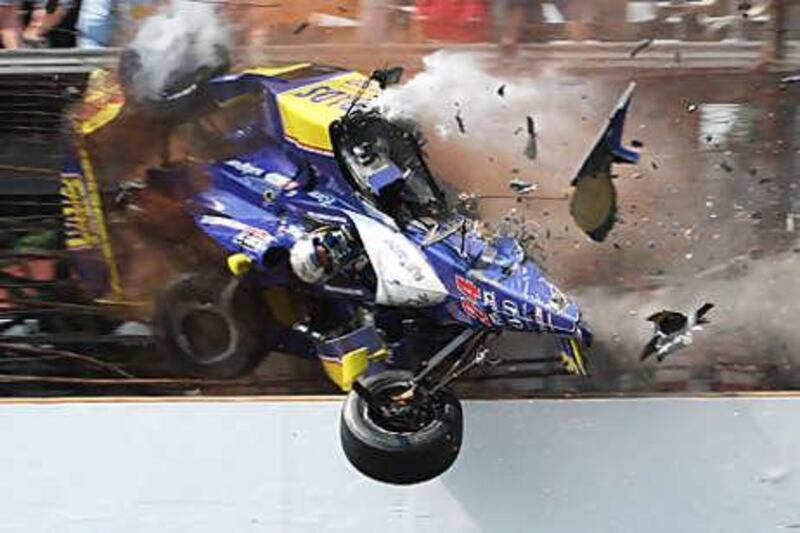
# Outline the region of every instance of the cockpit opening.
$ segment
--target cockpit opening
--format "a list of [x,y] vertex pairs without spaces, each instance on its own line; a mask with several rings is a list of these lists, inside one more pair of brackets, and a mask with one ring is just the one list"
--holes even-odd
[[331,133],[337,158],[345,175],[358,193],[375,203],[380,209],[399,221],[407,219],[424,217],[439,218],[446,214],[445,195],[436,183],[425,162],[416,135],[409,128],[391,122],[376,111],[355,111],[333,125]]

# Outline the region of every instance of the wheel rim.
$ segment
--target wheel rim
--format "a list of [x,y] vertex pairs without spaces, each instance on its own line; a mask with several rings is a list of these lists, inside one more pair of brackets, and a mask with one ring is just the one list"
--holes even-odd
[[216,363],[226,358],[235,339],[235,331],[229,319],[218,310],[210,306],[199,306],[187,309],[177,319],[176,330],[178,343],[183,352],[195,362],[202,365],[208,365]]
[[383,430],[395,433],[413,433],[425,430],[436,422],[438,412],[434,400],[429,397],[417,394],[407,401],[397,401],[393,398],[408,390],[410,384],[403,382],[396,382],[385,385],[371,392],[375,401],[373,406],[365,405],[365,417]]

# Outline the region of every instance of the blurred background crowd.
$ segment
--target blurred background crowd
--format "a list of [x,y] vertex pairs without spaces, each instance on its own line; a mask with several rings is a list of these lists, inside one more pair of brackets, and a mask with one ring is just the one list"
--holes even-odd
[[[782,28],[782,38],[797,38],[800,4],[797,0],[481,0],[295,0],[283,2],[264,0],[182,0],[216,4],[229,20],[241,45],[286,44],[316,42],[432,42],[480,43],[491,42],[512,46],[518,43],[563,40],[627,41],[652,38],[690,40],[763,39],[769,29]],[[4,48],[82,47],[87,48],[114,46],[126,43],[141,20],[158,9],[163,0],[0,0],[0,35]]]

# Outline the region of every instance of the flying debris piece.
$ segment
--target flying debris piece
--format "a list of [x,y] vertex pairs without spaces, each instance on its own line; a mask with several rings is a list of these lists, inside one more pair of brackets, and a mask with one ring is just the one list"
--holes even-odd
[[294,35],[298,35],[304,31],[309,27],[309,23],[306,21],[304,21],[294,28],[293,33]]
[[659,167],[656,161],[651,161],[651,166],[653,170],[658,170]]
[[752,4],[749,1],[743,0],[738,2],[737,9],[741,14],[743,18],[748,18],[749,12],[752,8]]
[[631,146],[634,148],[640,148],[644,147],[644,143],[641,141],[637,139],[632,139],[631,142]]
[[729,173],[734,171],[734,167],[726,160],[723,159],[720,163],[720,168],[724,170]]
[[781,83],[786,84],[800,83],[800,74],[794,74],[796,75],[791,75],[781,78]]
[[634,59],[636,56],[647,48],[653,43],[654,39],[652,38],[647,38],[638,42],[634,48],[630,51],[629,56]]
[[528,138],[524,154],[529,160],[535,160],[538,154],[537,137],[534,118],[529,115],[526,117]]
[[497,94],[502,98],[505,97],[506,84],[502,84],[497,90]]
[[571,200],[570,211],[577,225],[593,240],[600,242],[605,239],[617,220],[617,196],[615,187],[612,181],[612,163],[633,164],[639,162],[639,154],[623,146],[622,137],[626,115],[636,83],[631,83],[620,99],[608,120],[606,127],[600,132],[590,152],[582,162],[571,183],[575,190]]
[[536,190],[537,189],[537,185],[533,183],[523,180],[515,178],[509,181],[509,186],[512,191],[517,194],[521,195],[525,195]]
[[459,110],[459,112],[455,115],[455,119],[457,123],[459,131],[462,135],[466,133],[465,125],[462,117]]
[[644,361],[655,353],[657,361],[661,362],[666,356],[692,344],[694,332],[701,331],[703,325],[710,322],[704,316],[713,308],[715,304],[705,303],[690,316],[675,311],[663,310],[650,316],[646,320],[654,323],[654,331],[653,336],[647,344],[641,354],[640,361]]
[[692,113],[694,113],[697,109],[698,108],[697,104],[692,103],[688,105],[687,106],[686,111],[691,114]]

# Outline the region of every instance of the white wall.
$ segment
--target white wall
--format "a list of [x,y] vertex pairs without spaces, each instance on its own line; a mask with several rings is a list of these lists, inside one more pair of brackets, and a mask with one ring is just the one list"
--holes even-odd
[[649,531],[748,532],[779,531],[800,525],[800,399],[657,399],[467,402],[466,446],[454,469],[438,480],[414,487],[392,487],[367,480],[347,465],[338,444],[338,402],[4,404],[0,406],[0,451],[6,460],[0,476],[0,531],[114,532],[119,531],[231,532],[244,531],[499,531],[630,532]]

